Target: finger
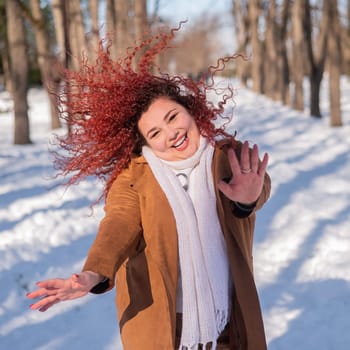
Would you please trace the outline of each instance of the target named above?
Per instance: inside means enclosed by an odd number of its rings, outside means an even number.
[[[230,189],[230,185],[228,184],[224,181],[219,181],[218,186],[219,190],[224,193],[228,191]]]
[[[268,162],[268,155],[269,154],[265,153],[262,161],[260,164],[258,172],[259,176],[263,177],[265,174]]]
[[[34,291],[32,292],[28,292],[26,295],[27,298],[30,299],[34,299],[40,296],[38,293],[38,291]]]
[[[64,284],[64,279],[59,279],[59,278],[57,279],[53,279],[37,282],[36,285],[41,288],[48,289],[53,289],[62,288]]]
[[[218,184],[218,188],[225,196],[229,198],[230,197],[231,189],[230,185],[223,181],[220,181]]]
[[[60,302],[60,300],[56,299],[56,300],[52,302],[47,304],[39,309],[38,310],[38,311],[43,312],[44,312],[50,308],[54,305]]]
[[[46,297],[35,303],[30,305],[30,309],[33,310],[38,310],[44,308],[45,308],[46,305],[49,305],[56,301],[58,299],[54,296],[48,296],[50,297]]]
[[[63,280],[61,279],[56,279],[54,280],[49,280],[37,282],[36,285],[40,288],[35,291],[27,293],[26,297],[30,299],[34,299],[39,297],[43,297],[47,295],[52,295],[56,294],[56,291],[64,286]]]
[[[230,148],[228,151],[228,156],[231,169],[233,175],[236,174],[240,174],[241,172],[241,170],[239,162],[235,153],[234,149]]]
[[[241,150],[241,154],[240,165],[241,169],[246,170],[252,169],[251,168],[249,152],[249,145],[248,141],[245,141],[242,146]]]
[[[252,149],[250,162],[251,164],[251,168],[254,173],[257,173],[259,165],[259,153],[258,146],[255,144]]]
[[[73,282],[77,283],[80,282],[80,275],[75,273],[76,274],[72,274],[71,278]]]
[[[39,289],[33,292],[30,292],[26,294],[26,297],[30,299],[33,299],[46,296],[47,294],[48,296],[49,291],[46,289]]]

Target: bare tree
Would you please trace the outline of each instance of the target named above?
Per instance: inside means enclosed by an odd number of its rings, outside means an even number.
[[[149,29],[147,13],[147,1],[145,0],[137,0],[139,1],[134,1],[134,26],[135,38],[138,39],[145,35],[146,33]]]
[[[133,17],[134,23],[133,22],[134,32],[134,36],[136,40],[138,40],[144,37],[150,29],[147,12],[147,1],[145,0],[140,0],[138,1],[134,1],[134,19]],[[136,57],[136,62],[139,58],[140,57]],[[142,50],[139,54],[140,55],[142,54]]]
[[[51,0],[52,12],[55,31],[57,50],[58,48],[57,58],[63,66],[68,67],[70,58],[69,55],[70,51],[69,47],[68,32],[68,0]]]
[[[150,17],[150,21],[149,19],[150,24],[152,24],[158,22],[159,18],[158,14],[159,10],[160,0],[155,0],[154,3],[154,8],[153,12]]]
[[[145,0],[107,0],[106,3],[106,11],[107,33],[111,44],[110,53],[113,59],[117,59],[125,55],[127,48],[132,42],[135,37],[134,18],[135,7],[141,9]]]
[[[264,93],[263,88],[264,75],[263,74],[263,46],[261,41],[259,37],[259,19],[261,8],[261,0],[250,0],[248,4],[249,22],[250,31],[251,35],[252,59],[252,69],[253,91],[260,93]]]
[[[344,73],[350,77],[350,0],[347,0],[347,4],[346,23],[342,28],[341,33],[342,52],[343,64]]]
[[[320,118],[320,87],[327,61],[330,80],[330,98],[332,106],[331,125],[341,125],[340,106],[340,74],[350,71],[350,0],[347,0],[347,25],[339,21],[338,3],[330,0],[323,0],[323,8],[314,2],[311,6],[309,0],[289,0],[261,2],[257,0],[238,0],[232,2],[232,8],[237,38],[239,54],[250,45],[253,53],[253,57],[251,66],[246,65],[252,70],[244,76],[251,74],[253,82],[253,91],[260,93],[264,93],[273,99],[281,101],[285,104],[290,103],[296,110],[304,111],[304,78],[307,74],[310,79],[310,114]],[[290,95],[290,77],[292,78],[294,93]],[[264,74],[260,69],[263,60]],[[240,71],[238,66],[238,75],[243,76]],[[264,34],[260,28],[265,28]]]
[[[99,15],[98,5],[99,1],[97,0],[90,0],[89,3],[89,11],[91,19],[91,33],[89,49],[89,56],[90,62],[92,62],[96,59],[100,40],[99,27]]]
[[[8,45],[6,29],[6,6],[5,2],[0,2],[0,69],[2,70],[3,76],[0,75],[1,79],[0,84],[3,84],[7,92],[12,90],[11,84],[10,73],[10,68],[8,51]]]
[[[322,17],[319,26],[316,40],[313,39],[313,24],[311,18],[311,9],[309,0],[305,0],[305,20],[304,25],[306,36],[306,45],[308,62],[310,66],[310,70],[309,74],[310,78],[310,116],[321,117],[319,102],[320,87],[323,76],[327,50],[327,34],[329,23],[329,15],[326,6],[323,6]]]
[[[348,0],[347,3],[347,31],[349,38],[350,36],[350,0]]]
[[[129,16],[130,4],[128,0],[116,0],[115,6],[116,20],[116,40],[117,58],[125,55],[127,47],[130,43],[130,34],[132,31],[129,26],[129,22],[128,17]]]
[[[69,44],[70,52],[72,53],[71,68],[76,69],[78,68],[81,57],[84,53],[86,56],[88,51],[87,46],[87,42],[86,40],[84,23],[81,9],[80,4],[80,0],[70,0],[69,3],[67,1],[66,5],[68,5],[68,17],[69,23],[68,27],[69,39]]]
[[[278,55],[278,43],[277,18],[276,0],[270,0],[266,14],[265,27],[265,51],[266,53],[264,63],[264,74],[267,79],[264,79],[264,91],[266,95],[275,100],[278,99],[278,67],[277,63]]]
[[[176,46],[181,47],[181,50],[177,50],[173,53],[169,52],[170,55],[169,62],[175,58],[176,68],[174,71],[190,75],[194,78],[200,78],[206,72],[209,65],[213,63],[213,53],[215,49],[215,42],[212,38],[218,30],[219,20],[215,15],[208,14],[194,22],[192,26],[182,33],[181,38],[178,39]],[[190,51],[196,54],[189,54]]]
[[[117,40],[115,26],[116,28],[116,13],[114,4],[114,0],[106,0],[106,21],[107,35],[112,45],[111,44],[110,50],[110,54],[113,59],[116,59],[117,55],[117,49],[116,44]]]
[[[297,110],[304,111],[304,94],[303,90],[304,68],[304,62],[303,57],[305,46],[304,40],[303,25],[304,14],[305,4],[305,0],[295,0],[292,10],[292,30],[293,52],[293,75],[292,73],[294,85],[293,107]]]
[[[16,0],[7,0],[6,3],[7,27],[7,31],[10,59],[10,73],[12,84],[12,94],[14,102],[14,118],[15,122],[14,129],[14,144],[27,144],[31,143],[30,136],[30,130],[28,114],[28,104],[27,100],[28,84],[28,66],[24,24],[24,20],[19,2]]]
[[[340,100],[340,87],[341,65],[341,53],[340,30],[340,25],[338,11],[338,4],[337,0],[324,0],[324,3],[327,8],[329,16],[329,26],[328,53],[329,75],[329,85],[330,107],[330,126],[342,126]]]
[[[10,69],[10,65],[8,53],[9,50],[7,40],[6,40],[2,43],[1,47],[2,46],[0,50],[1,54],[1,60],[3,72],[3,83],[6,91],[12,91],[12,86]]]
[[[288,21],[290,16],[290,0],[283,0],[282,6],[280,14],[280,24],[276,23],[277,41],[277,67],[278,75],[277,99],[281,101],[284,104],[290,104],[290,92],[289,88],[290,80],[290,72],[288,60],[287,39],[288,39],[287,34]]]
[[[58,89],[59,79],[55,65],[56,59],[54,55],[50,51],[50,41],[47,28],[46,29],[45,20],[40,5],[40,0],[30,0],[30,11],[22,2],[21,6],[24,13],[34,27],[35,38],[36,42],[39,67],[43,84],[48,94],[51,113],[51,126],[53,129],[61,127],[57,109],[56,93]]]
[[[247,56],[247,47],[250,39],[249,34],[249,27],[248,6],[248,2],[244,0],[232,0],[232,13],[234,21],[235,31],[237,34],[237,45],[238,43],[237,53],[245,57]],[[247,86],[247,82],[250,74],[250,64],[248,60],[240,59],[237,62],[237,75],[240,80],[243,86]]]

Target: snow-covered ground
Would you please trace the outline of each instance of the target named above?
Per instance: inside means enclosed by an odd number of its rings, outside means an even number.
[[[324,119],[317,120],[267,99],[244,89],[238,89],[232,129],[238,129],[238,139],[247,139],[260,145],[260,149],[270,154],[269,170],[273,186],[271,198],[258,215],[255,244],[255,273],[262,304],[269,350],[346,350],[350,348],[350,82],[344,79],[342,83],[342,106],[344,126],[340,128],[329,128],[327,88],[324,82],[321,100]],[[114,305],[114,291],[101,296],[89,296],[77,301],[62,303],[44,313],[31,311],[25,293],[34,289],[36,281],[52,277],[65,277],[80,270],[103,213],[101,203],[91,211],[90,205],[99,195],[102,185],[90,179],[66,190],[61,184],[63,179],[55,178],[48,146],[50,137],[47,98],[41,89],[31,89],[29,97],[33,146],[12,146],[13,121],[4,92],[0,93],[0,142],[0,349],[33,350],[57,350],[65,349],[104,350],[121,349]]]

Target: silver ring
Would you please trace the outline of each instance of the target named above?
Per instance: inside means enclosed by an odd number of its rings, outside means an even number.
[[[241,172],[245,174],[247,174],[253,171],[252,170],[251,168],[248,169],[241,169]]]

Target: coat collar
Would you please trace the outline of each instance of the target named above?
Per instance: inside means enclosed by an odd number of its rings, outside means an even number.
[[[132,155],[132,160],[137,164],[142,164],[147,163],[147,162],[143,155]]]

